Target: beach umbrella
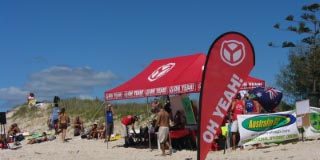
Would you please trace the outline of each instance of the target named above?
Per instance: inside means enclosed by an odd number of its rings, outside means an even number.
[[[283,95],[282,92],[274,88],[269,87],[267,88],[258,87],[253,89],[248,92],[251,97],[258,100],[258,101],[264,109],[268,112],[273,112],[274,110],[280,103]]]

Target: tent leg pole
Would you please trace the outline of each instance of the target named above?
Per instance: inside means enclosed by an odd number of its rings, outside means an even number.
[[[149,148],[152,152],[151,143],[151,136],[149,131],[148,130],[149,140]]]
[[[149,101],[147,96],[147,113],[148,119],[150,115],[149,114]]]
[[[150,124],[148,124],[148,135],[149,139],[148,137],[149,141],[148,139],[149,143],[149,147],[150,151],[152,151],[151,142],[150,127],[151,129]],[[149,114],[149,101],[147,96],[147,106],[148,112],[147,110],[148,119],[150,117]],[[150,123],[149,121],[148,123]]]

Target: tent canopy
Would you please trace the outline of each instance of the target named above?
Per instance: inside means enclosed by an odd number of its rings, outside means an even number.
[[[203,67],[206,59],[206,55],[202,53],[198,53],[192,55],[169,58],[165,59],[155,60],[146,68],[132,79],[124,83],[119,86],[105,92],[105,100],[115,100],[146,97],[156,96],[177,94],[188,93],[195,93],[200,91]],[[249,76],[247,81],[244,82],[242,89],[250,89],[259,86],[264,88],[265,81],[255,78]]]
[[[256,87],[265,87],[265,81],[260,79],[249,76],[248,76],[246,81],[242,84],[242,89],[249,90],[247,89],[252,89]]]

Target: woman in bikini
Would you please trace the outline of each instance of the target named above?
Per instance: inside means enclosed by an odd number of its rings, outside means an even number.
[[[64,142],[66,142],[66,133],[68,125],[70,122],[70,120],[68,116],[65,112],[65,108],[62,108],[59,116],[59,127],[62,133],[61,135],[63,143]]]

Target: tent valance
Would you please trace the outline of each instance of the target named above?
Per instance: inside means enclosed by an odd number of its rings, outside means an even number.
[[[189,93],[195,93],[200,92],[202,75],[203,67],[206,59],[206,55],[202,53],[198,53],[192,55],[169,58],[165,59],[155,60],[146,68],[132,79],[124,83],[119,86],[105,92],[105,99],[109,101],[110,100],[115,100],[137,98],[167,95]],[[242,89],[250,89],[259,86],[264,87],[265,83],[264,81],[253,77],[248,77],[247,81],[244,82]]]

